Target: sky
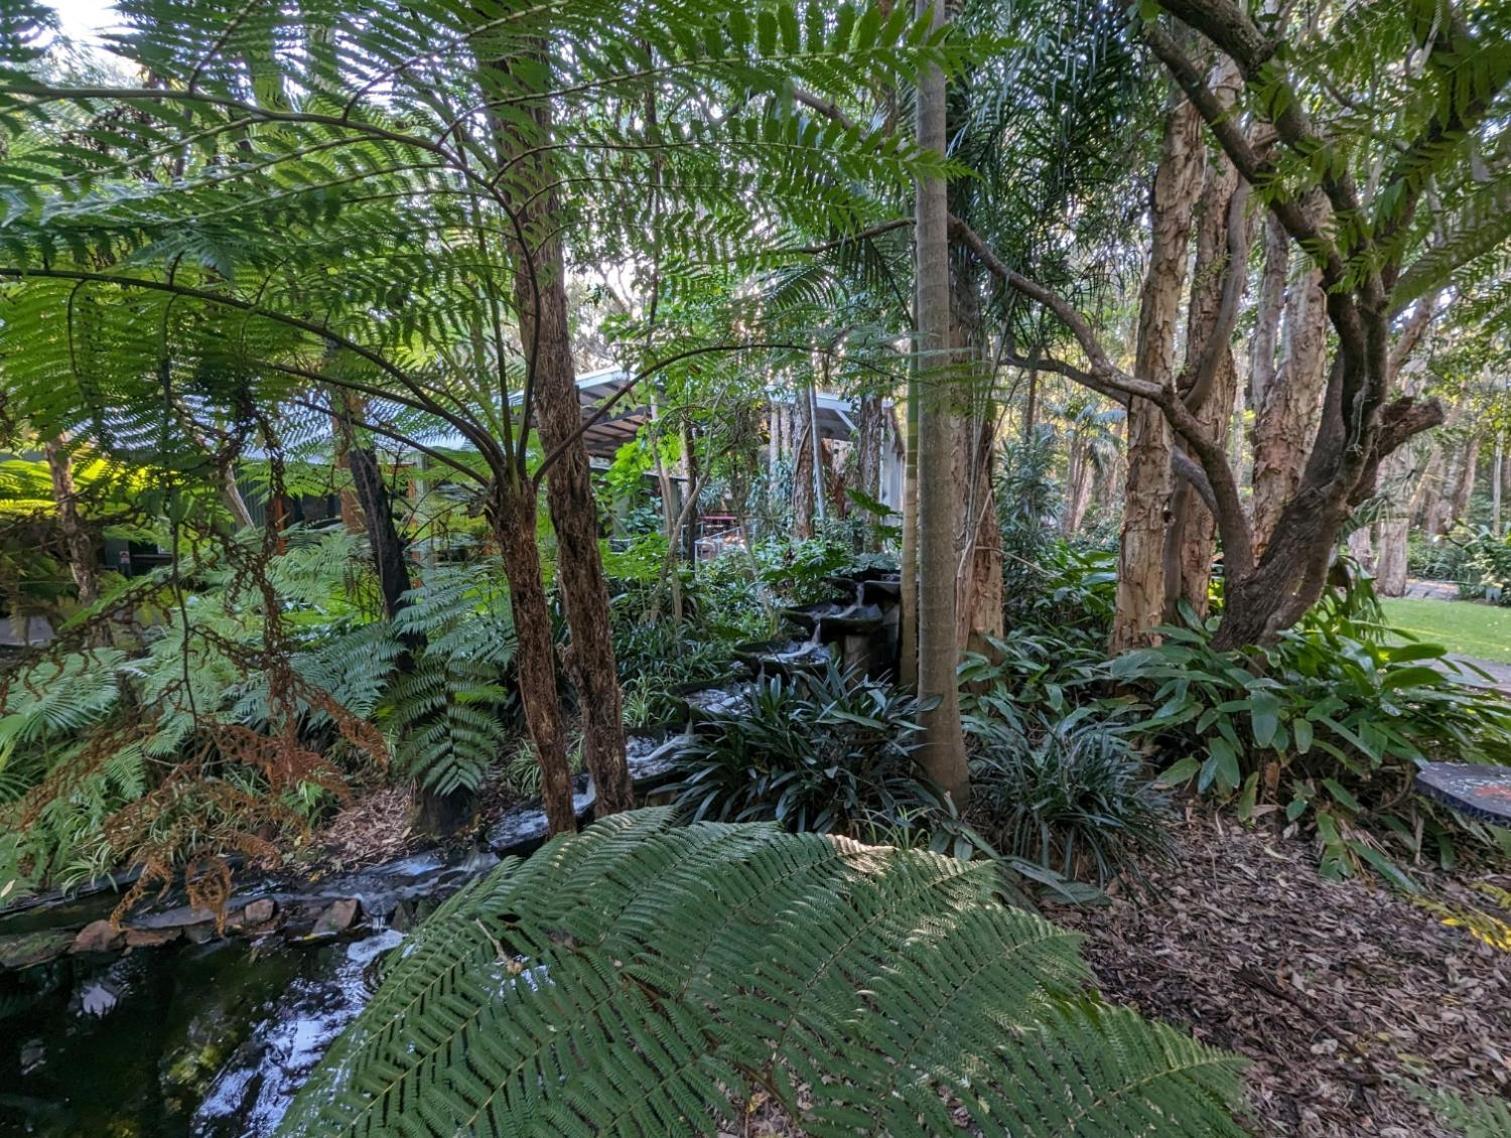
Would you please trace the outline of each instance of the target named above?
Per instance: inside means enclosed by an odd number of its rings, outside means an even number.
[[[96,38],[101,31],[109,29],[116,20],[112,0],[42,0],[58,12],[64,33],[71,39],[82,41]]]

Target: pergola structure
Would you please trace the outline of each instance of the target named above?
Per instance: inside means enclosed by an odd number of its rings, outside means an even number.
[[[584,433],[584,444],[592,457],[612,459],[620,446],[633,439],[640,428],[651,416],[650,406],[631,394],[623,398],[601,419],[589,426]],[[589,420],[605,403],[619,395],[632,378],[622,368],[607,368],[580,376],[577,385],[584,421]],[[831,394],[818,393],[816,397],[820,438],[845,442],[851,438],[856,428],[851,400]]]

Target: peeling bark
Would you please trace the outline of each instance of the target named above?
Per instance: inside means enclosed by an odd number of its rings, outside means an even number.
[[[1191,104],[1182,98],[1169,111],[1151,199],[1151,252],[1141,292],[1135,372],[1142,380],[1173,389],[1176,365],[1175,352],[1181,295],[1185,282],[1193,208],[1201,186],[1204,155],[1200,137],[1200,116]],[[1171,505],[1171,429],[1161,408],[1148,399],[1132,398],[1128,420],[1128,471],[1119,560],[1116,610],[1108,650],[1114,654],[1153,643],[1165,612],[1164,565],[1165,532]]]

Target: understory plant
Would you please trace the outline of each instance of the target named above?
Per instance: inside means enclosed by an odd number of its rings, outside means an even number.
[[[412,782],[441,793],[479,789],[498,763],[518,715],[509,678],[514,646],[496,562],[486,560],[426,568],[394,623],[378,615],[362,539],[338,529],[281,534],[284,551],[267,560],[246,544],[261,535],[227,541],[148,576],[119,582],[99,607],[120,610],[109,647],[75,647],[64,641],[0,676],[0,888],[14,896],[49,885],[72,885],[128,862],[149,865],[158,873],[231,852],[266,861],[295,848],[352,783]],[[127,618],[157,614],[143,629]]]
[[[1511,534],[1497,535],[1486,528],[1482,528],[1463,544],[1465,575],[1460,592],[1471,597],[1488,599],[1501,606],[1511,606]]]
[[[913,758],[919,741],[917,698],[830,664],[820,671],[758,678],[749,693],[747,706],[737,711],[709,713],[698,722],[693,739],[678,758],[679,777],[674,789],[677,804],[692,820],[775,821],[788,830],[843,834],[874,840],[921,825],[925,817],[941,808],[942,796],[925,781]]]
[[[1411,885],[1382,847],[1385,840],[1415,857],[1428,850],[1446,865],[1453,860],[1455,832],[1490,841],[1488,831],[1427,803],[1412,793],[1418,765],[1432,760],[1511,763],[1511,706],[1498,694],[1457,681],[1441,645],[1391,642],[1377,623],[1355,619],[1335,606],[1321,608],[1270,646],[1220,652],[1210,645],[1215,621],[1165,629],[1161,646],[1127,654],[1110,663],[1110,677],[1141,695],[1152,709],[1134,727],[1147,743],[1171,759],[1160,780],[1170,786],[1188,784],[1232,802],[1243,819],[1279,811],[1291,825],[1313,827],[1322,847],[1322,871],[1344,876],[1364,862],[1401,885]]]
[[[1086,705],[1062,717],[1035,712],[1026,719],[1005,705],[1002,693],[978,698],[964,721],[971,747],[972,798],[968,818],[975,830],[999,852],[1035,863],[1066,878],[1102,886],[1143,859],[1169,856],[1171,812],[1167,794],[1149,779],[1142,757],[1129,742],[1127,716],[1096,714],[1096,708]]]
[[[823,1138],[869,1133],[911,1138],[965,1131],[1019,1136],[1159,1134],[1165,1138],[1236,1138],[1240,1061],[1087,993],[1090,976],[1071,934],[1003,901],[993,866],[760,825],[678,825],[664,808],[616,815],[575,836],[557,838],[526,861],[511,858],[445,903],[383,967],[381,987],[308,1080],[280,1126],[280,1138],[367,1136],[713,1135],[738,1130],[765,1101],[785,1115],[794,1131]]]

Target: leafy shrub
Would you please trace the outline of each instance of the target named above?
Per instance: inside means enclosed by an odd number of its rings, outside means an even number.
[[[813,538],[794,540],[775,540],[762,543],[755,551],[762,585],[783,603],[796,606],[823,602],[834,598],[837,589],[830,579],[868,569],[897,570],[897,560],[885,554],[856,553],[850,536],[840,528],[821,529]]]
[[[869,847],[766,825],[671,828],[668,811],[650,810],[615,816],[576,836],[556,839],[526,862],[511,858],[452,898],[385,964],[381,988],[309,1079],[278,1131],[283,1137],[400,1134],[411,1136],[708,1135],[736,1128],[766,1096],[804,1133],[820,1138],[868,1132],[910,1138],[967,1131],[1035,1138],[1069,1133],[1237,1138],[1238,1060],[1081,992],[1090,978],[1069,933],[1001,902],[995,869],[913,851]]]
[[[830,664],[822,673],[799,673],[795,678],[763,677],[754,684],[744,710],[709,714],[679,758],[680,777],[674,789],[677,803],[693,820],[776,821],[787,829],[869,837],[895,828],[908,829],[916,816],[939,807],[940,796],[922,781],[912,756],[918,744],[917,699]]]
[[[1274,647],[1220,652],[1210,647],[1210,627],[1165,629],[1165,644],[1122,656],[1109,665],[1113,678],[1144,693],[1155,708],[1136,728],[1166,753],[1181,756],[1161,776],[1171,786],[1193,781],[1198,790],[1236,799],[1241,817],[1282,808],[1289,823],[1312,822],[1322,843],[1324,871],[1344,875],[1362,860],[1401,882],[1399,871],[1356,827],[1362,824],[1390,833],[1418,854],[1422,835],[1434,842],[1443,861],[1452,858],[1451,834],[1410,791],[1417,764],[1436,758],[1476,762],[1511,762],[1511,706],[1496,695],[1461,684],[1434,665],[1446,655],[1440,646],[1419,643],[1391,646],[1374,630],[1324,613],[1281,635]]]
[[[1462,545],[1454,541],[1415,532],[1408,538],[1408,572],[1411,576],[1428,580],[1460,582],[1467,582],[1471,575],[1466,563],[1466,552]]]
[[[1125,736],[1126,724],[1117,718],[1095,717],[1087,706],[1060,720],[1045,718],[1031,734],[1001,718],[972,714],[965,719],[972,746],[970,822],[1000,852],[1032,861],[1067,878],[1105,884],[1140,857],[1164,857],[1171,851],[1168,830],[1170,811],[1166,795],[1149,781],[1140,758]]]
[[[1511,606],[1511,535],[1497,536],[1482,528],[1463,545],[1465,575],[1460,592],[1472,597],[1489,597],[1502,606]]]

